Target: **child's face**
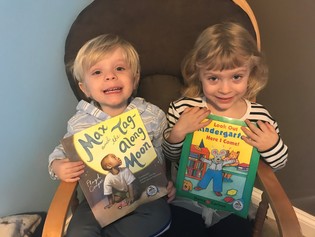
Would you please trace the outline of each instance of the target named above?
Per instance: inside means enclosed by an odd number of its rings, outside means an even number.
[[[244,110],[244,103],[242,99],[246,93],[249,77],[250,71],[249,67],[245,66],[244,67],[240,67],[229,70],[216,71],[208,70],[204,67],[200,69],[199,76],[202,86],[203,92],[206,98],[208,105],[212,112],[220,115],[229,116],[237,116],[234,111]]]
[[[94,65],[89,69],[85,73],[83,82],[78,84],[82,91],[89,97],[93,99],[99,103],[103,111],[107,113],[112,116],[118,115],[124,111],[128,104],[128,100],[132,94],[135,88],[137,83],[127,62],[124,56],[122,48],[118,48],[105,55],[103,59]]]
[[[105,165],[106,165],[108,169],[112,169],[114,167],[119,167],[122,163],[121,159],[118,157],[114,155],[112,155],[108,156],[105,160]]]

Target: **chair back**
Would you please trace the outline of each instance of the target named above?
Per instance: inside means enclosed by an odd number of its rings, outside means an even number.
[[[85,42],[101,34],[110,33],[117,34],[133,44],[140,56],[141,70],[141,77],[139,89],[139,95],[162,108],[165,112],[170,101],[179,97],[179,90],[181,78],[180,66],[181,62],[184,57],[192,47],[199,34],[206,28],[211,25],[224,21],[234,21],[243,25],[260,42],[258,29],[256,20],[250,8],[245,0],[232,1],[228,0],[160,0],[156,1],[140,0],[95,0],[78,15],[71,28],[67,37],[65,48],[65,64],[73,61],[78,51]],[[67,71],[68,80],[78,100],[79,99],[86,99],[73,78],[71,72]]]

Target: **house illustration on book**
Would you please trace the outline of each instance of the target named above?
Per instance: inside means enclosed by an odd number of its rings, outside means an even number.
[[[189,158],[187,165],[186,176],[193,179],[200,180],[204,175],[206,171],[207,166],[207,162],[201,161],[204,159],[210,160],[211,159],[210,154],[211,154],[210,150],[206,147],[205,147],[203,139],[202,138],[199,145],[192,144],[190,148]],[[232,164],[226,166],[234,166],[238,168],[238,170],[248,171],[248,169],[249,165],[245,163],[239,164],[238,161],[239,152],[237,152],[226,150],[226,156],[225,154],[224,160],[234,159],[237,161]],[[230,174],[224,173],[224,181],[230,182],[232,174]]]
[[[186,176],[195,179],[200,180],[203,176],[206,171],[207,165],[206,163],[201,160],[201,158],[210,159],[210,153],[209,149],[204,146],[204,143],[202,139],[200,143],[201,144],[197,145],[192,144],[190,148],[189,160],[187,164]]]
[[[229,118],[210,115],[212,122],[207,126],[187,135],[184,142],[181,155],[176,182],[177,195],[191,199],[203,205],[219,210],[229,211],[246,218],[248,212],[259,159],[259,154],[256,148],[246,143],[241,137],[245,135],[240,127],[247,126],[244,121]]]

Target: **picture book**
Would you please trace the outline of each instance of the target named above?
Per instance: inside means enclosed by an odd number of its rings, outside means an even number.
[[[120,115],[111,118],[66,138],[61,141],[67,156],[72,161],[77,161],[82,160],[85,165],[84,173],[80,177],[79,184],[89,204],[96,219],[102,228],[129,213],[135,209],[140,205],[160,198],[166,194],[167,178],[166,178],[163,166],[159,161],[156,153],[149,136],[137,109],[133,109]]]
[[[187,135],[184,142],[180,160],[176,183],[177,195],[192,199],[208,207],[218,210],[222,210],[234,213],[242,217],[246,218],[248,213],[259,160],[259,154],[256,148],[246,143],[241,136],[246,136],[241,129],[242,126],[247,126],[244,121],[212,115],[210,115],[211,123],[207,126]]]

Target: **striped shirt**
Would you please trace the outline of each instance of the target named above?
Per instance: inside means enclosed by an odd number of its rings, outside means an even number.
[[[266,151],[260,152],[261,158],[274,169],[279,169],[285,166],[287,161],[288,153],[288,147],[284,143],[280,136],[280,134],[277,122],[273,119],[267,110],[260,104],[252,102],[245,100],[247,106],[247,110],[241,120],[247,119],[255,123],[259,120],[261,121],[268,122],[274,127],[279,136],[277,143],[272,147]],[[176,123],[180,116],[186,108],[191,107],[207,107],[206,101],[204,97],[191,98],[183,97],[176,101],[172,102],[169,107],[167,115],[168,126],[164,133],[164,141],[162,145],[164,154],[167,159],[178,164],[183,144],[183,141],[179,143],[173,144],[166,141],[166,139],[169,135],[172,128]]]
[[[163,132],[166,128],[167,124],[165,113],[161,109],[154,105],[145,101],[143,98],[137,97],[136,98],[132,98],[130,103],[127,107],[125,111],[128,111],[132,109],[137,108],[153,145],[157,154],[159,160],[163,165],[164,161],[164,156],[162,150]],[[68,121],[67,132],[64,137],[68,137],[89,127],[106,120],[112,118],[107,114],[98,108],[93,102],[89,103],[81,99],[76,108],[77,111],[75,115]],[[56,159],[62,159],[66,158],[66,155],[64,149],[60,143],[49,156],[49,163],[48,167],[50,175],[53,180],[57,178],[53,172],[51,168],[51,163]]]

